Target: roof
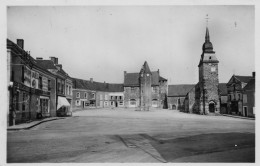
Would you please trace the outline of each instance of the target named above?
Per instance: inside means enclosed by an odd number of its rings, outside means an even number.
[[[244,88],[243,90],[248,91],[255,91],[255,79],[250,79],[250,80]]]
[[[168,85],[168,96],[173,97],[182,96],[186,96],[186,94],[196,85],[194,84],[180,84],[178,85]]]
[[[242,82],[247,83],[251,80],[249,79],[252,79],[252,76],[242,76],[234,75],[234,77],[238,79],[238,80]]]
[[[150,69],[147,62],[145,60],[144,66],[143,64],[142,68],[140,72],[149,73],[151,73]]]
[[[221,96],[223,96],[227,95],[227,88],[226,83],[219,83],[219,89]]]
[[[47,70],[48,69],[56,69],[57,71],[57,68],[52,60],[38,60],[37,58],[36,63],[37,65]],[[67,75],[65,76],[69,75],[61,68],[62,69],[58,70],[58,74],[59,73],[63,75]]]
[[[52,73],[47,70],[46,69],[44,66],[39,65],[35,59],[28,53],[22,48],[15,43],[8,39],[7,40],[7,48],[10,48],[17,53],[18,52],[19,52],[19,56],[23,59],[29,62],[32,66],[37,68],[50,75],[55,76]]]
[[[118,84],[104,83],[92,81],[92,82],[88,80],[79,79],[75,78],[71,78],[73,79],[73,84],[74,88],[79,89],[92,90],[96,91],[111,92],[122,92],[124,91],[123,84]]]
[[[166,81],[168,80],[164,78],[160,76],[159,75],[159,80],[162,81]]]
[[[124,86],[139,86],[139,73],[126,73],[124,77]],[[152,72],[151,71],[152,81],[152,86],[155,85],[159,85],[159,79],[160,77],[158,72],[156,71]]]
[[[36,60],[37,65],[38,65],[45,69],[57,69],[54,64],[53,61],[49,60]]]

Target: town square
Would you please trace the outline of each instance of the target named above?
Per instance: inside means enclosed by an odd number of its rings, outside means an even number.
[[[7,37],[6,42],[7,84],[6,88],[7,102],[6,124],[7,124],[6,163],[256,163],[256,155],[255,120],[256,116],[255,101],[256,72],[255,65],[255,10],[254,5],[218,5],[118,6],[57,6],[7,6]]]

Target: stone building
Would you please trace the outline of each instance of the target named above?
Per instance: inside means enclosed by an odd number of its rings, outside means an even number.
[[[218,88],[219,84],[218,73],[218,65],[219,61],[217,59],[214,51],[213,50],[213,46],[211,42],[210,41],[210,37],[209,32],[207,27],[206,30],[205,41],[203,45],[202,50],[203,51],[201,57],[198,67],[199,67],[199,79],[198,88],[195,94],[196,101],[198,105],[198,110],[200,114],[219,113],[220,109],[219,94]]]
[[[202,47],[202,52],[199,64],[198,66],[199,70],[199,82],[195,85],[169,85],[169,92],[168,96],[171,109],[174,108],[181,110],[185,112],[203,114],[212,114],[210,113],[216,114],[220,113],[220,101],[218,71],[218,65],[219,61],[217,59],[214,51],[213,50],[213,46],[210,41],[210,37],[208,28],[206,28],[205,42]]]
[[[242,95],[244,94],[244,89],[249,82],[250,82],[250,80],[254,78],[254,74],[253,72],[253,76],[243,76],[233,75],[230,79],[227,84],[227,91],[228,95],[227,106],[227,113],[229,114],[244,115],[246,114],[242,112],[249,112],[242,109],[244,109],[243,104],[246,103],[247,99],[246,95]],[[248,107],[244,108],[247,109],[247,108]],[[244,99],[244,103],[243,101]]]
[[[181,84],[179,85],[168,85],[168,94],[167,98],[168,104],[168,108],[173,110],[177,110],[184,111],[185,109],[185,105],[184,101],[188,92],[196,85],[192,84]]]
[[[147,62],[145,60],[145,62],[141,69],[139,73],[130,73],[124,72],[124,103],[125,107],[137,107],[141,109],[139,110],[149,110],[150,107],[161,108],[163,108],[164,104],[167,99],[167,79],[164,78],[160,76],[159,69],[158,71],[154,71],[152,72],[149,67]]]

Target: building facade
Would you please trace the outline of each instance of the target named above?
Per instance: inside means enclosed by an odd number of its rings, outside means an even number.
[[[17,123],[21,123],[30,121],[35,119],[45,117],[56,116],[56,99],[55,95],[56,89],[56,80],[54,75],[46,70],[40,67],[37,63],[35,59],[30,56],[30,54],[23,49],[24,43],[23,39],[18,39],[16,44],[11,41],[7,38],[7,45],[8,69],[11,72],[8,74],[9,88],[9,100],[8,123],[9,125],[13,125]]]
[[[254,76],[243,76],[233,75],[227,84],[227,91],[228,95],[227,104],[227,113],[229,114],[242,115],[242,116],[247,114],[243,112],[247,112],[249,111],[244,111],[244,103],[247,103],[247,95],[244,95],[244,89],[249,82],[250,80],[254,78]],[[245,109],[247,109],[246,107]]]
[[[57,116],[64,116],[71,115],[72,113],[71,106],[70,102],[72,101],[72,93],[70,93],[69,88],[70,87],[72,87],[72,81],[68,74],[63,70],[62,65],[58,63],[58,58],[54,57],[50,57],[50,60],[44,60],[40,57],[38,57],[37,59],[36,57],[36,62],[38,65],[52,73],[56,78],[56,98],[57,102],[56,103],[56,107],[57,111],[56,112]],[[65,88],[69,87],[68,88],[68,89]]]
[[[243,91],[243,107],[242,116],[249,117],[255,117],[255,74],[253,74],[253,77],[244,88]]]
[[[124,72],[124,106],[127,107],[137,107],[141,110],[148,110],[152,107],[157,108],[166,108],[167,106],[164,107],[165,101],[166,99],[167,101],[167,80],[164,78],[160,76],[159,70],[157,71],[151,72],[147,62],[145,62],[141,69],[139,73],[130,73]]]

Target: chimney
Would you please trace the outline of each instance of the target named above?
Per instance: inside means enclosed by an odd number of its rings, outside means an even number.
[[[59,69],[57,70],[61,70],[62,68],[62,64],[58,64],[54,65]]]
[[[93,78],[90,78],[90,82],[93,83]]]
[[[50,57],[50,60],[53,61],[54,64],[58,64],[58,58],[54,57]]]
[[[17,44],[20,48],[24,49],[24,40],[22,39],[17,39]]]
[[[41,57],[36,57],[36,60],[43,60],[43,58]]]
[[[255,77],[255,72],[252,72],[252,75],[254,79]]]

